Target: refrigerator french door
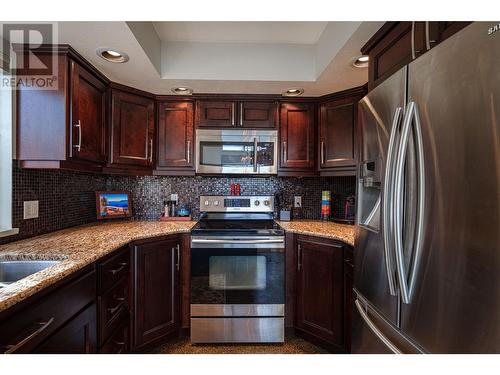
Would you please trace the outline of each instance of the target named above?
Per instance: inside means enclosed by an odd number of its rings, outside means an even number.
[[[378,242],[365,244],[363,215],[358,215],[358,232],[355,255],[356,259],[355,289],[357,294],[353,335],[353,352],[361,352],[500,353],[500,228],[500,89],[500,33],[488,33],[494,22],[479,22],[472,24],[414,61],[397,74],[407,74],[402,119],[397,119],[398,107],[388,101],[381,105],[368,106],[373,96],[392,95],[385,92],[390,84],[378,86],[360,104],[363,130],[388,123],[387,117],[371,115],[387,112],[386,106],[392,106],[393,138],[390,133],[384,142],[368,138],[368,132],[363,134],[363,148],[378,147],[380,154],[365,161],[381,158],[383,169],[380,185],[381,206],[379,218],[381,224],[373,235]],[[362,163],[359,181],[359,200],[363,205],[370,202],[363,188],[367,166]],[[382,277],[377,272],[385,274],[385,297],[371,291],[370,282],[376,285]],[[396,314],[390,295],[397,300]],[[370,116],[375,119],[376,125],[369,122]]]

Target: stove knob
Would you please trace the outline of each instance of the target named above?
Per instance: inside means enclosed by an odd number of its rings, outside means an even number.
[[[219,201],[217,200],[216,200],[213,202],[214,206],[218,206],[219,205]]]
[[[205,206],[209,206],[210,204],[209,200],[205,200],[204,204]]]
[[[268,200],[266,200],[263,202],[265,206],[269,206],[270,205],[270,201]]]
[[[254,203],[255,206],[259,206],[260,205],[260,201],[259,200],[255,200]]]

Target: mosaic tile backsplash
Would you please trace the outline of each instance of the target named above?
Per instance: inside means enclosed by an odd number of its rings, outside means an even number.
[[[292,204],[294,195],[302,196],[302,209],[294,209],[294,218],[319,219],[321,214],[321,190],[328,190],[332,192],[333,205],[332,210],[334,217],[343,218],[344,212],[343,202],[346,197],[355,193],[355,177],[280,178],[276,177],[175,177],[153,176],[109,176],[66,171],[21,169],[14,162],[13,173],[13,225],[21,230],[18,235],[0,239],[0,244],[73,226],[80,225],[96,221],[95,204],[95,190],[126,190],[132,192],[133,204],[133,218],[137,220],[157,220],[162,212],[163,202],[173,193],[178,193],[180,204],[185,204],[191,209],[193,218],[199,218],[199,195],[222,195],[229,194],[230,183],[239,183],[241,187],[241,195],[273,194],[281,194],[284,205]],[[27,200],[39,200],[39,218],[35,219],[23,220],[23,202]]]

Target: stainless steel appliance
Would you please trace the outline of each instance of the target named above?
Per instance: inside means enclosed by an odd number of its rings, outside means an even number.
[[[500,353],[500,345],[500,154],[500,33],[488,33],[488,29],[496,23],[479,22],[472,24],[412,62],[368,94],[359,104],[362,133],[361,160],[358,183],[358,208],[355,250],[355,299],[352,349],[353,353],[400,353],[417,352],[440,353]]]
[[[220,130],[212,129],[208,130],[204,129],[196,129],[196,173],[203,174],[277,174],[277,145],[278,139],[276,130],[246,130],[224,129]]]
[[[191,233],[191,284],[190,291],[191,313],[191,343],[284,342],[285,262],[285,254],[284,231],[274,222],[274,196],[200,196],[201,218]]]

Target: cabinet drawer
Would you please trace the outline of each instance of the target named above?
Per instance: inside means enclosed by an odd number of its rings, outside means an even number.
[[[96,276],[93,270],[66,285],[45,296],[40,300],[34,303],[26,309],[19,312],[4,321],[0,322],[0,352],[29,353],[37,345],[47,338],[76,314],[86,306],[95,300],[96,286]]]
[[[129,278],[125,278],[105,294],[98,297],[98,305],[100,328],[99,326],[100,334],[100,338],[99,342],[101,343],[105,342],[116,327],[119,326],[120,322],[129,315]]]
[[[117,282],[126,275],[128,275],[130,270],[130,263],[128,247],[123,249],[118,252],[118,253],[107,260],[102,262],[98,264],[99,294],[103,293]]]
[[[125,353],[129,351],[129,328],[128,321],[124,320],[121,325],[111,336],[101,348],[100,353],[107,354],[118,354]]]

